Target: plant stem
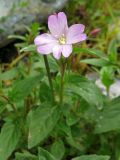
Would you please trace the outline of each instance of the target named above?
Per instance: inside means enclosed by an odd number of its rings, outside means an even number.
[[[9,66],[9,68],[11,68],[15,65],[23,58],[30,53],[28,52],[26,52],[22,54],[13,61]]]
[[[110,88],[108,87],[106,87],[107,97],[110,98]]]
[[[9,98],[4,95],[0,94],[0,98],[1,97],[7,101],[11,106],[15,113],[18,115],[18,113],[15,105],[11,102],[10,102]]]
[[[50,88],[51,88],[52,102],[53,104],[55,102],[54,93],[53,87],[52,80],[51,76],[50,71],[48,60],[46,55],[43,55],[46,69],[49,82]]]
[[[63,99],[64,87],[64,75],[66,66],[66,62],[63,62],[61,58],[61,82],[60,86],[61,84],[60,89],[60,105],[64,104],[63,103]]]

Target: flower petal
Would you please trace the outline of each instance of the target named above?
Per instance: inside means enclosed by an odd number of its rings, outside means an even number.
[[[49,43],[55,42],[57,40],[50,34],[45,33],[43,34],[42,34],[36,37],[34,41],[35,45],[37,46]]]
[[[47,44],[39,45],[37,48],[38,53],[43,54],[48,54],[52,53],[52,52],[54,45],[57,45],[53,43],[49,43]]]
[[[65,33],[68,28],[67,23],[67,18],[64,12],[59,12],[58,14],[49,16],[48,21],[48,27],[50,31],[53,36],[58,38],[63,34]]]
[[[76,25],[72,25],[68,30],[67,35],[67,44],[71,44],[80,42],[86,40],[87,37],[85,33],[84,35],[83,33],[85,26],[81,24],[74,24]]]
[[[59,24],[62,34],[66,34],[66,33],[68,29],[67,18],[64,12],[59,12],[58,15],[58,20]]]
[[[56,59],[60,59],[61,55],[62,47],[63,46],[57,45],[55,47],[54,45],[53,51],[53,55]]]
[[[63,56],[67,58],[68,56],[69,58],[69,56],[72,52],[72,45],[63,45],[62,48],[62,52]]]

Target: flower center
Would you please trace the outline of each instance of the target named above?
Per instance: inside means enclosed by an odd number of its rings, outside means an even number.
[[[59,39],[59,43],[63,45],[64,44],[66,44],[66,39],[64,33]]]

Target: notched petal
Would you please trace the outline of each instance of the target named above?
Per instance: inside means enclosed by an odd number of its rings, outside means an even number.
[[[87,37],[84,35],[87,35],[83,33],[83,32],[85,28],[86,27],[82,24],[76,24],[72,25],[68,30],[67,35],[67,44],[72,44],[80,42],[84,40],[86,40]]]
[[[63,34],[65,34],[67,29],[68,29],[67,22],[67,18],[64,12],[59,12],[58,14],[49,16],[48,19],[48,27],[51,33],[54,37],[58,38]]]

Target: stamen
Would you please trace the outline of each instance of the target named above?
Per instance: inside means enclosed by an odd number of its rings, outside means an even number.
[[[63,45],[64,44],[66,44],[66,39],[64,34],[62,34],[62,35],[59,39],[59,43]]]

